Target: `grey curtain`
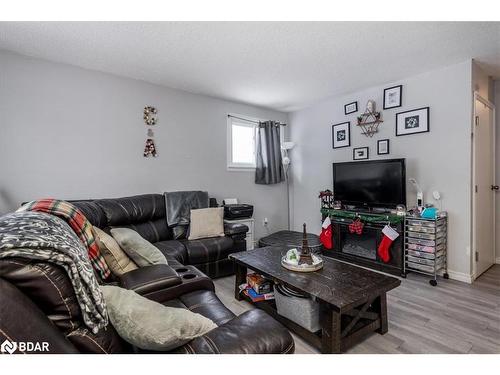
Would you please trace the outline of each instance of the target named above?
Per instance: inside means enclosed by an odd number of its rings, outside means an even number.
[[[280,127],[279,123],[272,121],[267,121],[259,124],[256,139],[257,144],[255,183],[258,184],[275,184],[284,181],[285,178],[283,169],[280,145]]]

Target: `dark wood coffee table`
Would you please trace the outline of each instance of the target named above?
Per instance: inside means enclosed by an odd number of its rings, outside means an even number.
[[[317,348],[323,353],[340,353],[360,341],[368,334],[375,331],[384,335],[388,330],[386,292],[400,285],[400,279],[385,275],[325,257],[323,269],[312,273],[302,273],[290,271],[282,267],[280,263],[282,255],[286,250],[278,247],[266,247],[232,254],[228,257],[234,260],[236,272],[235,287],[235,296],[237,300],[248,299],[244,294],[240,293],[239,286],[245,283],[248,268],[278,283],[288,285],[301,291],[316,300],[320,305],[320,316],[321,330],[313,333],[277,313],[274,301],[270,300],[255,303],[256,307],[263,309],[289,329]]]

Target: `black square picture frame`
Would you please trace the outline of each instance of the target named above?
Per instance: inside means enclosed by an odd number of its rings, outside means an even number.
[[[397,113],[396,116],[396,136],[403,136],[416,134],[430,132],[430,107],[423,107],[415,109]]]
[[[358,148],[354,148],[353,151],[353,160],[365,160],[369,159],[369,147],[360,147]]]
[[[402,106],[402,85],[396,85],[398,86],[394,86],[384,89],[383,102],[383,108],[384,110],[388,109],[397,108]]]
[[[350,147],[350,121],[332,125],[332,148],[335,149],[347,147]]]
[[[390,152],[390,140],[388,139],[382,139],[377,141],[377,155],[388,155]]]
[[[358,105],[357,101],[356,101],[349,103],[345,105],[344,106],[344,111],[345,115],[351,114],[357,112],[358,110]]]

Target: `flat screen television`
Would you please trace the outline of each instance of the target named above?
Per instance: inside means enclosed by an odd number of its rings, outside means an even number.
[[[340,201],[344,205],[351,205],[359,207],[368,207],[395,208],[398,204],[402,204],[406,205],[406,192],[405,159],[387,159],[385,160],[359,161],[349,162],[333,163],[333,185],[334,199]]]

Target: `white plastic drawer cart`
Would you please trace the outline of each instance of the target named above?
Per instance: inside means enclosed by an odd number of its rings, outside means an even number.
[[[442,270],[444,279],[448,279],[447,266],[447,216],[443,215],[435,219],[428,219],[417,217],[407,216],[405,220],[405,264],[406,272],[410,271],[432,276],[432,279],[428,282],[433,286],[437,286],[437,276]]]

